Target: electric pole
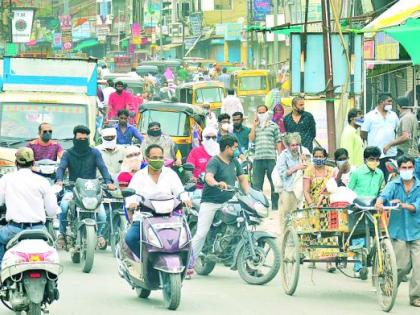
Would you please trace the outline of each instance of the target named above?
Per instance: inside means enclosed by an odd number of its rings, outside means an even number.
[[[335,113],[334,97],[333,74],[332,64],[331,45],[331,39],[330,35],[331,29],[330,30],[329,0],[321,0],[322,10],[322,20],[323,42],[324,64],[325,81],[326,91],[326,103],[327,121],[328,143],[328,152],[332,155],[336,148]]]
[[[276,77],[277,77],[278,70],[279,54],[279,39],[278,35],[274,33],[273,52],[273,61],[275,73]],[[279,0],[274,0],[274,26],[277,26],[278,24],[278,14],[279,4]]]

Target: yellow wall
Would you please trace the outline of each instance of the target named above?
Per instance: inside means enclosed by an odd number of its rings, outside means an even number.
[[[247,0],[233,0],[233,6],[232,10],[221,10],[209,11],[203,12],[204,18],[204,25],[214,25],[220,23],[237,22],[240,17],[244,18],[246,22]]]

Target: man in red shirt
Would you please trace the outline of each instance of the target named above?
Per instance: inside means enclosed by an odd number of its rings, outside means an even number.
[[[44,122],[39,125],[38,129],[39,133],[37,138],[27,144],[27,146],[33,150],[34,154],[34,160],[37,161],[45,159],[56,161],[62,157],[64,151],[62,146],[57,142],[59,141],[52,140],[52,126],[48,123]]]
[[[110,120],[117,119],[117,115],[118,111],[124,109],[128,109],[131,105],[133,96],[132,95],[132,94],[124,90],[124,87],[123,82],[119,81],[115,83],[116,92],[115,92],[110,95],[108,103],[108,120]]]
[[[220,148],[217,139],[217,130],[212,127],[206,127],[202,133],[202,144],[198,147],[192,149],[187,159],[187,163],[190,163],[194,165],[194,169],[193,174],[194,180],[197,180],[201,173],[205,173],[206,167],[209,160],[220,152]],[[197,183],[197,189],[203,189],[203,184]]]

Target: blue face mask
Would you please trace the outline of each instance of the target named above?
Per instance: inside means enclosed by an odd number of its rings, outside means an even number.
[[[364,118],[356,118],[355,122],[357,126],[358,125],[361,126],[364,122]]]
[[[323,158],[313,158],[312,161],[315,167],[316,166],[321,166],[325,165],[325,160],[327,159]]]
[[[238,158],[240,156],[240,152],[239,149],[235,149],[233,155],[234,158]]]

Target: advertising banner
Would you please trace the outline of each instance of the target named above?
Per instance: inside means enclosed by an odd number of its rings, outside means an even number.
[[[141,27],[139,23],[133,23],[131,27],[132,39],[131,43],[134,45],[140,45],[141,43]]]
[[[60,16],[61,37],[62,45],[62,49],[65,51],[69,51],[71,50],[73,46],[72,29],[71,16],[67,15],[69,16]]]
[[[26,43],[30,41],[31,37],[32,27],[33,23],[34,11],[33,9],[13,9],[12,28],[12,33],[13,43]]]
[[[226,41],[232,41],[241,40],[242,24],[240,23],[226,23],[225,26],[225,32],[224,36]]]
[[[269,14],[271,14],[271,0],[252,0],[252,20],[255,21],[265,21],[265,16]]]

